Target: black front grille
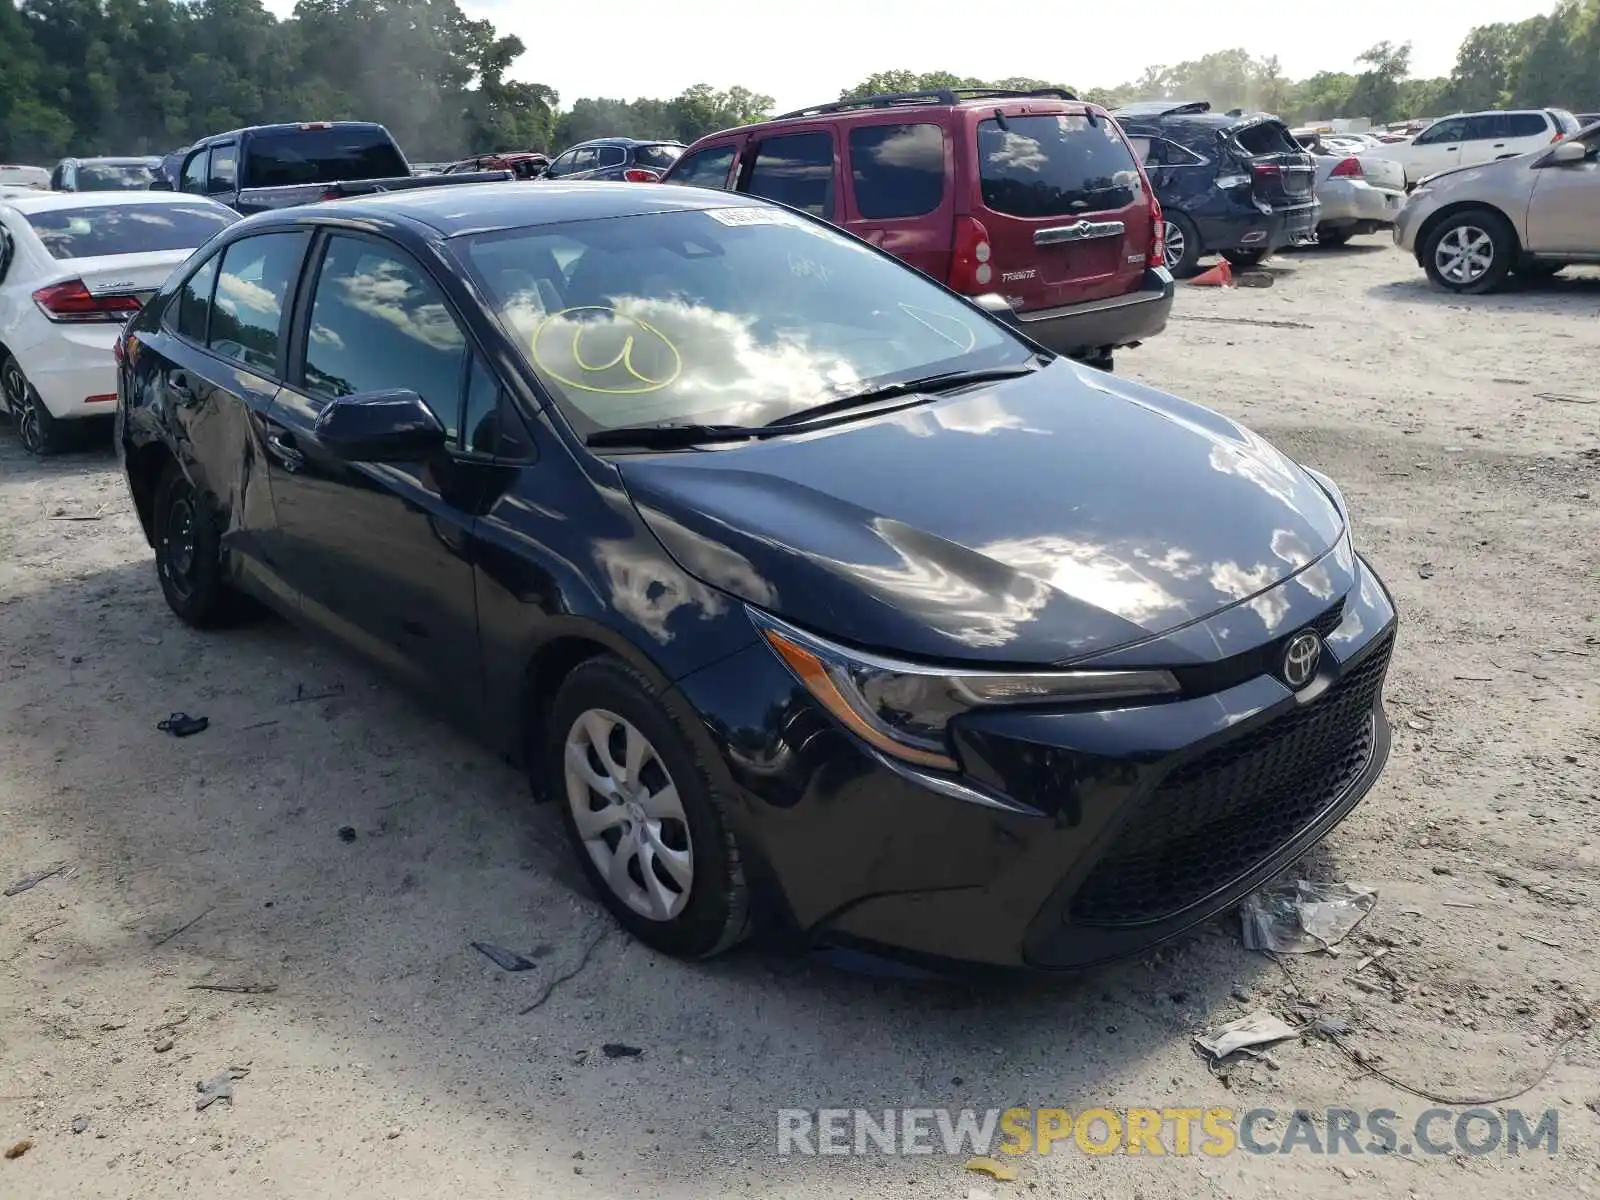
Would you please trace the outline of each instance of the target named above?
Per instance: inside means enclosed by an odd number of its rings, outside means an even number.
[[[1139,806],[1120,835],[1079,888],[1070,906],[1071,920],[1082,925],[1118,925],[1145,923],[1172,915],[1251,871],[1311,824],[1349,789],[1369,763],[1375,746],[1372,710],[1393,647],[1390,634],[1318,700],[1205,754],[1172,772]]]

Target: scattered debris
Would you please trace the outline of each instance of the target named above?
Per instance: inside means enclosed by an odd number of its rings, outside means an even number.
[[[203,990],[222,993],[243,994],[250,995],[275,993],[278,989],[278,985],[274,983],[254,984],[214,984],[201,983],[188,985],[188,990]]]
[[[70,1127],[72,1133],[76,1135],[84,1133],[89,1128],[89,1119],[85,1116],[78,1116],[73,1119]]]
[[[1520,936],[1553,949],[1561,949],[1561,943],[1536,934],[1522,932]]]
[[[21,1157],[33,1147],[32,1139],[25,1138],[10,1146],[4,1153],[4,1159],[13,1160]]]
[[[470,945],[507,972],[519,972],[534,969],[537,965],[534,961],[521,955],[486,942],[473,941]]]
[[[1370,965],[1378,961],[1390,953],[1391,948],[1386,946],[1359,960],[1353,970],[1357,974]]]
[[[161,946],[190,929],[213,910],[209,907],[198,915],[189,921],[154,940],[153,947]]]
[[[344,684],[336,683],[318,692],[306,692],[303,684],[297,684],[294,696],[286,702],[291,704],[316,701],[335,698],[344,694]]]
[[[988,1175],[998,1181],[1010,1182],[1018,1179],[1018,1172],[1015,1166],[988,1156],[978,1156],[968,1160],[964,1165],[964,1170]]]
[[[91,514],[70,514],[60,509],[49,515],[48,520],[73,521],[97,521],[102,519],[110,504],[102,504]]]
[[[644,1053],[642,1048],[620,1043],[604,1043],[601,1048],[604,1055],[609,1059],[639,1057]]]
[[[1434,575],[1434,565],[1430,562],[1424,562],[1418,566],[1418,574],[1421,579],[1431,579]]]
[[[395,1126],[388,1129],[385,1135],[386,1140],[393,1140],[398,1139],[402,1133],[401,1127]]]
[[[29,891],[40,883],[66,871],[67,867],[64,863],[23,877],[5,889],[4,896],[9,897]]]
[[[249,1072],[247,1068],[229,1067],[207,1080],[197,1081],[195,1086],[199,1095],[196,1100],[195,1106],[197,1110],[203,1111],[219,1100],[226,1100],[232,1106],[234,1098],[233,1083],[245,1077]]]
[[[180,738],[194,735],[205,730],[210,725],[207,716],[192,717],[185,713],[175,712],[156,726],[159,730]]]
[[[1320,1035],[1330,1038],[1350,1035],[1352,1027],[1349,1021],[1343,1018],[1332,1016],[1317,1017],[1312,1024],[1313,1030]]]
[[[281,723],[276,719],[265,720],[241,727],[241,731],[249,731],[277,725]]]
[[[1492,677],[1486,677],[1466,675],[1457,675],[1453,677],[1456,681],[1483,682],[1493,682]]]
[[[161,645],[163,640],[160,635],[148,634],[142,633],[138,635],[138,640],[143,644],[149,646],[157,646]]]
[[[1170,320],[1256,326],[1272,328],[1310,330],[1316,328],[1312,324],[1297,321],[1257,318],[1209,316],[1185,314],[1173,314]]]
[[[1254,1046],[1270,1044],[1299,1036],[1299,1031],[1279,1018],[1262,1009],[1254,1013],[1224,1025],[1209,1033],[1195,1036],[1194,1042],[1217,1062],[1240,1050]]]
[[[526,1015],[534,1011],[546,1003],[557,987],[580,973],[587,965],[594,951],[612,929],[609,923],[602,921],[597,932],[593,935],[576,964],[566,972],[551,980],[537,999],[519,1011],[519,1015]]]
[[[346,825],[340,827],[337,831],[337,835],[342,842],[351,843],[355,841],[357,837],[357,830],[352,826]]]
[[[156,1041],[152,1048],[155,1053],[160,1054],[170,1051],[175,1045],[174,1039],[170,1036],[164,1036]]]
[[[1242,940],[1246,949],[1299,953],[1330,950],[1346,937],[1374,908],[1378,899],[1375,890],[1345,883],[1316,883],[1300,880],[1263,889],[1247,896],[1241,904]]]
[[[1534,397],[1549,401],[1585,405],[1600,404],[1600,400],[1567,394],[1546,392],[1536,393]]]

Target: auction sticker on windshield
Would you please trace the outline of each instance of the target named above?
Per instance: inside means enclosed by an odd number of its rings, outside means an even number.
[[[752,206],[750,207],[724,207],[704,210],[714,219],[729,227],[765,225],[798,224],[798,220],[784,209]]]

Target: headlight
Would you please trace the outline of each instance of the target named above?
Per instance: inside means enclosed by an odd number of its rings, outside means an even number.
[[[918,766],[947,771],[959,769],[949,752],[947,725],[952,718],[971,709],[1028,705],[1055,705],[1169,695],[1180,690],[1174,677],[1164,670],[1100,670],[1017,672],[972,672],[893,660],[844,647],[796,628],[764,612],[746,608],[763,638],[819,703],[852,732],[877,749]]]

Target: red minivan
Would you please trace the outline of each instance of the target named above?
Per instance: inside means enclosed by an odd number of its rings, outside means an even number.
[[[1010,318],[1026,336],[1053,350],[1110,370],[1115,348],[1136,345],[1165,328],[1173,299],[1173,281],[1163,265],[1161,211],[1142,168],[1116,122],[1103,109],[1056,88],[1026,93],[993,89],[960,89],[868,97],[797,110],[769,121],[712,134],[694,143],[665,174],[664,183],[739,190],[780,202],[832,222]]]

